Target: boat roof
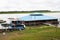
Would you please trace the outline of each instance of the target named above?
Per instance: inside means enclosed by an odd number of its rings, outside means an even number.
[[[19,18],[19,20],[24,21],[31,21],[42,20],[48,20],[57,19],[57,18],[45,15],[41,14],[29,14],[29,15]]]

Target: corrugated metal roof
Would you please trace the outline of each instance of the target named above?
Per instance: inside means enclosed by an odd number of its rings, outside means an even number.
[[[29,21],[40,20],[47,20],[56,19],[58,18],[51,17],[46,15],[40,14],[36,15],[38,14],[31,15],[33,14],[31,14],[20,18],[20,20],[25,21]]]

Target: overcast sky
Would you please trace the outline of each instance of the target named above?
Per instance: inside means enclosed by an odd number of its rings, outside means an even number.
[[[36,10],[60,10],[60,0],[0,0],[0,11],[23,11]]]

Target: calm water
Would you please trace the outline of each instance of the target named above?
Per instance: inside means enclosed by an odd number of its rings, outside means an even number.
[[[2,19],[8,21],[7,18],[19,18],[30,14],[0,14],[0,19]],[[60,13],[44,13],[42,14],[47,15],[52,17],[56,17],[57,18],[59,22],[59,27],[60,25]]]
[[[57,18],[59,22],[58,26],[60,29],[60,13],[50,13],[48,14],[44,14],[46,15],[53,16],[51,17],[56,17]]]
[[[57,18],[59,22],[60,20],[60,13],[46,13],[45,15],[51,16]]]

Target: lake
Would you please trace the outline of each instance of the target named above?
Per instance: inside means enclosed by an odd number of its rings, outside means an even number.
[[[19,18],[30,14],[0,14],[0,20],[7,20],[5,21],[10,22],[6,19],[11,18]],[[44,13],[42,14],[47,15],[52,17],[56,17],[57,18],[59,22],[59,27],[60,25],[60,13]]]

